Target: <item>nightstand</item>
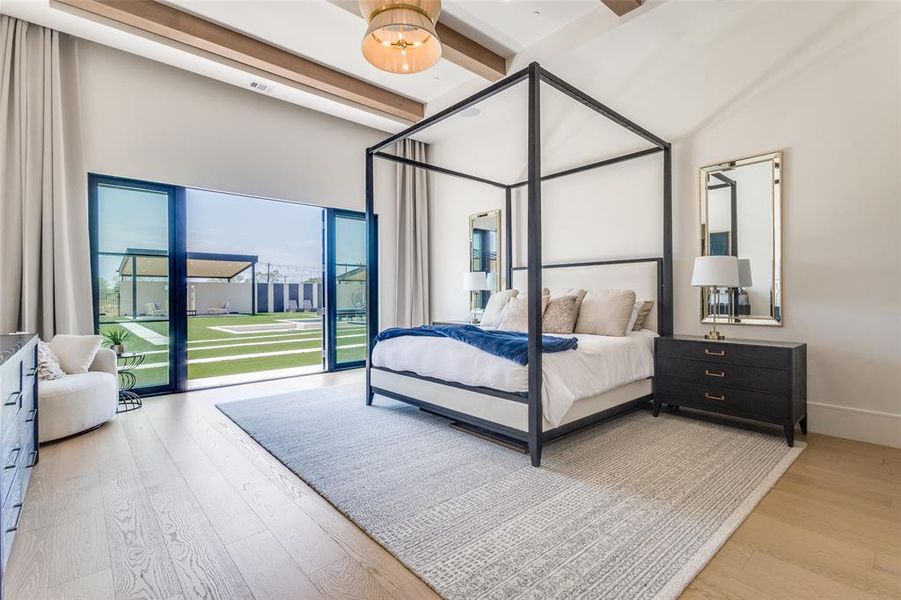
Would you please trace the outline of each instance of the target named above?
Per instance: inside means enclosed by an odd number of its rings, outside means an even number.
[[[654,416],[658,415],[661,403],[692,408],[781,425],[788,445],[793,447],[795,423],[799,423],[802,434],[807,432],[806,381],[806,344],[774,341],[736,340],[714,341],[698,336],[677,336],[655,338]]]

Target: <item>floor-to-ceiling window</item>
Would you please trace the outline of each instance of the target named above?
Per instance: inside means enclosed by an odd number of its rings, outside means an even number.
[[[253,197],[97,176],[90,177],[96,321],[99,332],[119,327],[128,331],[127,351],[143,355],[143,363],[135,369],[139,390],[158,391],[206,387],[295,375],[361,365],[365,355],[365,316],[366,270],[363,214]]]
[[[91,213],[95,310],[95,326],[100,333],[120,332],[124,335],[127,350],[143,354],[143,363],[135,372],[137,389],[161,390],[173,387],[176,373],[173,367],[172,340],[174,332],[170,309],[174,304],[173,273],[175,189],[168,186],[111,178],[91,177]]]
[[[326,275],[330,297],[334,299],[328,313],[329,332],[331,337],[329,345],[330,361],[334,368],[345,368],[363,365],[366,355],[366,264],[365,219],[362,213],[329,209],[327,216],[328,248]]]

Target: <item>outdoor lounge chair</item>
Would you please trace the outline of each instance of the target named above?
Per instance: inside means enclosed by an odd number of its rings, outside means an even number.
[[[296,312],[298,309],[298,305],[296,300],[289,300],[287,308],[287,312]]]
[[[157,303],[153,302],[148,302],[145,306],[145,311],[148,316],[167,316],[167,310],[163,308]]]
[[[211,315],[218,315],[229,314],[230,310],[230,302],[224,302],[226,303],[221,303],[217,306],[212,307],[208,308],[207,313]]]

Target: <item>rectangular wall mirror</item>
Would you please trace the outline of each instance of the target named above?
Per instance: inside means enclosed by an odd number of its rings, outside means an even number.
[[[707,166],[700,168],[700,211],[701,255],[726,255],[739,257],[740,287],[736,289],[701,290],[701,321],[710,324],[715,318],[717,323],[782,326],[781,235],[781,180],[783,157],[781,151]]]
[[[472,290],[472,302],[474,310],[481,311],[486,305],[491,293],[500,289],[501,265],[500,250],[501,210],[493,210],[471,215],[469,219],[470,243],[470,257],[469,264],[470,272],[485,273],[483,289]]]

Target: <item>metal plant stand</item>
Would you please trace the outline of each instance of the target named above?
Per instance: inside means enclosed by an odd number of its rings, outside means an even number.
[[[142,406],[142,399],[138,394],[132,391],[136,384],[136,377],[133,371],[144,362],[145,354],[141,353],[125,353],[118,356],[118,362],[119,398],[118,402],[117,413],[122,413],[137,409]]]

